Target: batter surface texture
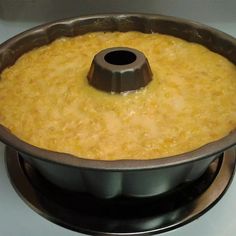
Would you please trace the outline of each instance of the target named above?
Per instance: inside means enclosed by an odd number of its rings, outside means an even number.
[[[0,123],[11,130],[18,137],[31,144],[45,149],[72,154],[76,156],[91,159],[115,160],[120,159],[147,159],[160,158],[193,150],[225,136],[236,127],[236,67],[226,59],[200,45],[192,43],[170,36],[158,34],[147,34],[136,32],[121,33],[117,32],[97,32],[71,38],[61,38],[50,44],[33,50],[21,56],[13,66],[4,70],[1,75],[0,84]],[[87,75],[94,55],[103,49],[111,47],[128,47],[135,48],[143,52],[148,59],[153,73],[153,80],[144,88],[135,92],[123,94],[111,94],[96,90],[88,84]]]

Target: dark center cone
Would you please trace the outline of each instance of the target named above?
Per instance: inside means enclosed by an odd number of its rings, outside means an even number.
[[[113,48],[110,48],[103,50],[96,54],[93,60],[87,77],[90,85],[97,89],[108,92],[112,92],[119,93],[136,90],[146,86],[152,79],[152,73],[147,59],[143,53],[135,49],[128,48],[124,47],[117,47]]]

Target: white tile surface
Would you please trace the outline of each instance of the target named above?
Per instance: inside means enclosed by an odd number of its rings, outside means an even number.
[[[26,29],[45,21],[75,15],[103,12],[148,12],[179,16],[191,19],[196,20],[222,30],[236,37],[236,16],[235,12],[236,6],[236,0],[231,0],[224,1],[218,0],[184,0],[178,1],[170,0],[154,1],[156,0],[143,1],[139,0],[127,2],[123,0],[117,1],[114,0],[110,1],[103,0],[99,1],[85,0],[78,1],[68,0],[63,2],[62,0],[56,1],[50,0],[35,1],[23,0],[19,1],[13,0],[0,0],[0,43],[12,36]],[[67,230],[48,221],[37,214],[27,206],[17,195],[10,184],[6,173],[4,161],[4,145],[0,142],[0,236],[40,236],[44,235],[51,236],[75,236],[82,235],[77,233]],[[197,220],[173,231],[161,234],[164,236],[197,236],[201,235],[208,236],[232,236],[236,235],[236,178],[223,198],[223,199],[211,210]],[[36,12],[35,7],[38,9]]]

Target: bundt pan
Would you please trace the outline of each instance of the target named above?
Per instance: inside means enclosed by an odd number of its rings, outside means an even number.
[[[88,160],[63,153],[59,153],[38,148],[22,141],[4,127],[0,125],[0,140],[19,151],[22,157],[34,167],[48,180],[61,188],[73,191],[88,193],[101,198],[111,198],[120,196],[135,197],[147,197],[156,196],[173,190],[179,186],[194,180],[201,176],[213,160],[219,156],[227,149],[236,144],[236,132],[235,130],[220,140],[208,144],[197,149],[183,154],[160,159],[144,160],[122,160],[114,161]],[[97,31],[138,31],[146,33],[150,33],[157,32],[175,36],[191,42],[195,42],[203,45],[211,50],[220,54],[227,58],[236,65],[236,39],[224,33],[204,25],[186,20],[170,17],[157,15],[135,14],[110,14],[108,15],[102,15],[88,16],[58,21],[34,28],[18,35],[8,40],[0,46],[0,71],[7,67],[11,66],[20,56],[32,49],[50,43],[56,39],[64,36],[71,37]]]

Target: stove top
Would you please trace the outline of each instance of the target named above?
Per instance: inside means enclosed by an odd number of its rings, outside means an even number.
[[[65,10],[61,1],[57,1],[56,8],[48,8],[44,11],[46,3],[53,5],[54,0],[40,1],[30,1],[22,0],[20,7],[16,0],[12,1],[2,0],[0,3],[0,43],[12,36],[24,30],[49,20],[74,15],[104,12],[142,12],[158,13],[177,16],[196,20],[219,29],[236,37],[236,17],[235,12],[236,4],[235,0],[222,1],[208,0],[190,1],[192,0],[180,0],[178,3],[171,0],[161,0],[159,1],[149,0],[149,4],[144,4],[147,1],[137,0],[135,6],[127,6],[126,1],[120,0],[118,5],[115,2],[109,6],[108,2],[114,2],[102,0],[98,7],[89,0],[68,0]],[[31,209],[18,195],[13,188],[7,175],[6,166],[4,160],[4,154],[5,146],[0,142],[0,236],[22,236],[29,235],[40,236],[44,235],[51,236],[82,236],[82,234],[66,229],[53,223],[42,217]],[[208,236],[231,236],[236,235],[236,226],[235,222],[236,206],[235,202],[236,196],[236,179],[235,177],[228,190],[219,202],[211,209],[202,216],[196,220],[179,228],[177,228],[171,231],[162,233],[163,236],[197,236],[201,235]],[[39,12],[43,11],[43,14],[33,19],[35,12],[25,14],[26,10],[30,12],[30,8],[26,7],[24,12],[24,5],[30,3],[34,8],[36,3],[38,4],[37,8]],[[82,8],[77,8],[79,13],[67,5],[75,3],[81,4]],[[51,17],[46,17],[46,13]]]
[[[93,235],[109,236],[118,234],[124,236],[132,234],[133,236],[144,235],[152,235],[158,233],[165,232],[182,226],[200,217],[218,202],[230,185],[234,173],[236,162],[236,155],[235,148],[231,148],[219,157],[214,160],[202,176],[189,184],[185,184],[170,192],[160,196],[143,199],[121,197],[107,200],[99,199],[87,194],[68,191],[55,186],[47,180],[33,167],[22,158],[13,148],[7,147],[5,151],[5,158],[8,174],[12,184],[19,195],[27,204],[30,207],[42,216],[51,221],[66,228],[79,232],[84,232]]]
[[[43,235],[56,236],[67,236],[84,235],[79,233],[68,230],[45,219],[32,210],[25,202],[23,202],[13,188],[7,175],[6,167],[3,156],[6,145],[0,144],[0,150],[1,154],[0,163],[0,236],[25,235],[30,235],[39,236]],[[235,218],[236,206],[235,202],[236,188],[236,180],[235,178],[227,191],[220,201],[211,209],[199,218],[181,227],[165,233],[162,233],[163,236],[186,236],[190,235],[193,236],[204,235],[227,236],[232,236],[236,234]]]

